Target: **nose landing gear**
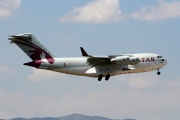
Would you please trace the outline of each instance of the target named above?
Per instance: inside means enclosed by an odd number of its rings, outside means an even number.
[[[160,75],[161,73],[158,69],[157,75]]]

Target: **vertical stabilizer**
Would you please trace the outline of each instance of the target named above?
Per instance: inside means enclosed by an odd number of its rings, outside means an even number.
[[[24,33],[26,34],[13,35],[8,37],[9,40],[11,40],[11,43],[14,43],[20,48],[34,61],[40,60],[43,59],[47,59],[47,61],[51,64],[53,64],[55,60],[54,61],[54,56],[37,40],[34,35],[29,33]]]

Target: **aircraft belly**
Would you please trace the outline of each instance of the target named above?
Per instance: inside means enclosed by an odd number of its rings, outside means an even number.
[[[101,73],[103,76],[107,76],[105,75],[110,74],[112,76],[120,74],[125,74],[131,72],[133,72],[135,68],[130,65],[132,68],[131,67],[132,70],[129,69],[128,71],[124,71],[123,68],[128,65],[120,65],[114,64],[116,65],[105,65],[101,66],[93,67],[87,70],[86,73],[88,76],[91,76],[98,77]]]
[[[59,72],[67,74],[78,75],[85,76],[85,71],[86,71],[90,68],[88,66],[86,67],[76,67],[68,68],[64,68],[50,69],[53,71]]]

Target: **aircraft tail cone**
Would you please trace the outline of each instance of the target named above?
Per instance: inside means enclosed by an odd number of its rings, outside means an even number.
[[[24,63],[23,65],[29,66],[37,68],[39,68],[42,62],[38,61],[31,61],[33,62]]]

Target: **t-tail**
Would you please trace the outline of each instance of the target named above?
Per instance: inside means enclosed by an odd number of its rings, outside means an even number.
[[[38,68],[40,67],[40,65],[44,62],[41,60],[46,59],[49,64],[53,64],[55,62],[54,55],[53,55],[38,41],[33,34],[27,33],[24,34],[12,35],[7,38],[12,41],[9,43],[14,43],[29,56],[32,60],[32,62],[24,63],[24,65],[30,66]]]

